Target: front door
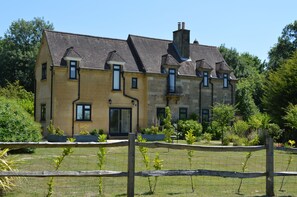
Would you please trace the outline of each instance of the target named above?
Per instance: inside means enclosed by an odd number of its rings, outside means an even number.
[[[131,108],[110,108],[109,113],[109,133],[111,136],[115,136],[128,135],[129,132],[131,132]]]

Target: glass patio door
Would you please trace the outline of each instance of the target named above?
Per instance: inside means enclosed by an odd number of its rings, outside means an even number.
[[[131,132],[131,109],[129,108],[110,108],[109,113],[109,134],[115,136],[128,135],[129,132]]]

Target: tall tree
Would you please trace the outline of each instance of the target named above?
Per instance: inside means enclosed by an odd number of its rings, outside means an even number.
[[[235,75],[239,80],[236,86],[236,101],[239,112],[243,117],[246,120],[252,115],[259,112],[259,109],[262,109],[262,105],[260,100],[262,93],[262,82],[264,77],[263,74],[266,63],[261,61],[257,56],[254,56],[248,53],[238,53],[236,49],[233,48],[229,49],[222,45],[218,48],[228,64],[233,70]]]
[[[25,21],[23,18],[13,22],[5,34],[3,39],[0,40],[0,85],[5,86],[9,82],[20,81],[20,84],[24,86],[28,91],[34,91],[34,70],[35,62],[38,51],[40,44],[43,29],[48,29],[53,30],[53,24],[49,22],[45,22],[43,18],[35,18],[30,21]]]
[[[275,70],[270,72],[266,81],[264,85],[264,89],[263,104],[266,110],[272,118],[272,120],[282,126],[283,124],[282,118],[285,114],[285,109],[288,107],[289,103],[296,105],[297,103],[297,74],[296,76],[297,70],[297,50],[291,58],[286,61],[280,65],[280,67]]]
[[[282,32],[281,36],[278,38],[278,42],[274,45],[268,53],[269,57],[269,59],[268,68],[274,70],[278,68],[284,61],[285,60],[291,57],[294,52],[297,48],[297,20],[294,21],[294,22],[286,26],[285,27]]]

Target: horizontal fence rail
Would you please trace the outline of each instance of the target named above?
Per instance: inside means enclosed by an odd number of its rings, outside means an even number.
[[[134,183],[134,177],[137,176],[146,177],[153,176],[211,176],[229,178],[252,178],[265,177],[271,181],[271,177],[278,176],[297,176],[297,172],[292,172],[288,171],[284,172],[276,172],[267,169],[270,162],[266,162],[266,172],[248,172],[226,171],[209,170],[205,169],[185,170],[156,170],[135,172],[135,147],[138,146],[150,148],[164,148],[180,150],[208,151],[217,152],[251,152],[263,150],[270,151],[270,155],[266,155],[267,158],[273,158],[273,150],[284,151],[290,153],[297,153],[297,148],[289,148],[277,147],[273,148],[273,145],[265,146],[206,146],[194,145],[178,144],[155,142],[147,142],[145,143],[135,142],[135,134],[133,138],[133,142],[127,140],[116,142],[60,142],[56,143],[48,142],[0,142],[0,149],[7,148],[11,149],[30,148],[87,148],[116,147],[128,147],[128,168],[127,172],[117,171],[101,170],[79,171],[0,171],[0,177],[128,177],[128,182],[127,187],[131,190],[135,189],[130,185]],[[274,194],[273,190],[266,188],[267,196],[273,196]],[[133,196],[134,192],[130,193],[128,190],[128,196]],[[273,189],[273,182],[269,182]],[[129,182],[132,175],[133,180]],[[270,161],[274,160],[266,160]]]

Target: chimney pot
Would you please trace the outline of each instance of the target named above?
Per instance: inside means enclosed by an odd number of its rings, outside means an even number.
[[[185,29],[185,22],[182,22],[182,29]]]
[[[182,29],[181,28],[181,22],[178,22],[178,30]]]

